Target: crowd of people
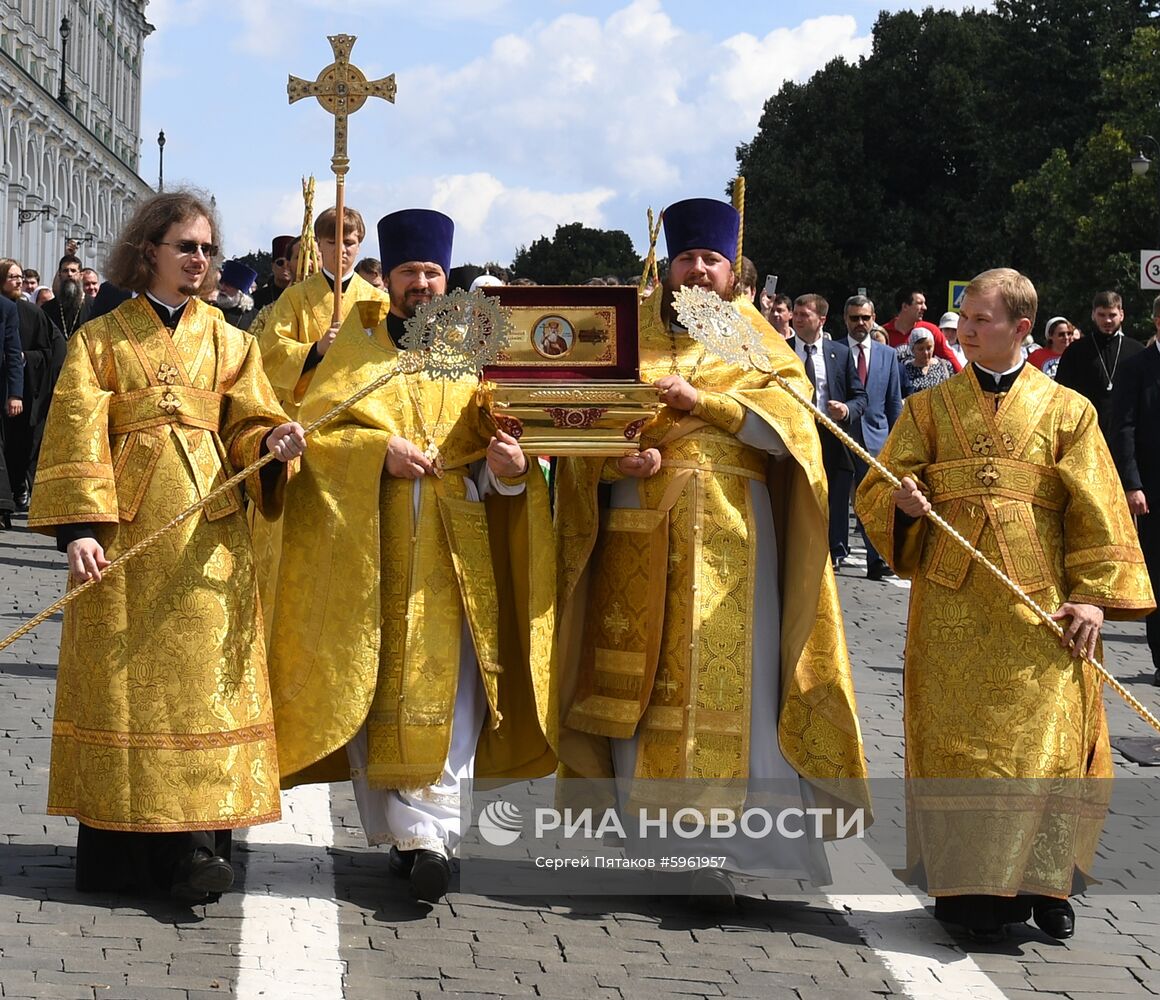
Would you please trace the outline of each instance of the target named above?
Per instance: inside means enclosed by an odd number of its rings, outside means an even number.
[[[638,305],[639,372],[660,403],[629,456],[557,459],[550,480],[481,406],[474,379],[443,379],[398,367],[407,319],[449,289],[455,223],[425,208],[391,212],[377,223],[379,258],[362,258],[367,226],[354,209],[322,211],[313,226],[322,269],[297,281],[300,239],[277,236],[268,280],[235,260],[217,267],[219,228],[212,205],[182,190],[143,202],[118,240],[99,293],[87,299],[80,261],[66,254],[54,282],[56,313],[25,300],[28,269],[8,260],[3,287],[19,326],[6,357],[7,433],[16,441],[27,412],[31,452],[5,450],[16,501],[32,482],[28,526],[55,536],[75,581],[100,579],[114,557],[195,502],[205,507],[134,565],[85,592],[66,610],[58,675],[48,811],[78,819],[77,885],[86,890],[161,890],[188,904],[208,902],[233,884],[229,831],[278,818],[280,789],[321,781],[351,781],[368,844],[387,846],[387,867],[423,902],[442,899],[470,816],[470,782],[557,776],[563,797],[603,787],[629,826],[626,850],[645,854],[650,815],[665,808],[738,814],[780,787],[780,803],[804,810],[826,802],[872,815],[867,772],[835,575],[848,557],[851,502],[867,546],[867,576],[913,579],[904,684],[908,797],[908,879],[936,896],[936,915],[987,941],[1029,918],[1055,939],[1073,935],[1075,915],[1067,900],[1088,881],[1104,812],[1082,796],[1003,795],[992,779],[1094,782],[1112,773],[1099,681],[1081,659],[1099,655],[1103,619],[1145,617],[1154,655],[1160,654],[1152,581],[1160,567],[1160,536],[1149,519],[1160,481],[1149,432],[1160,397],[1159,352],[1123,335],[1123,305],[1113,292],[1096,295],[1088,337],[1055,316],[1032,351],[1038,304],[1032,281],[1009,268],[986,270],[968,285],[959,310],[928,324],[921,290],[901,289],[883,326],[868,295],[850,295],[834,332],[824,296],[757,291],[757,270],[739,255],[739,214],[727,203],[693,197],[663,213],[668,270]],[[691,868],[690,895],[729,906],[740,877],[829,878],[821,842],[851,832],[827,821],[806,835],[680,841],[688,856],[720,855],[721,865]],[[771,368],[760,371],[714,357],[682,327],[672,297],[687,285],[729,301],[762,340]],[[1008,594],[923,518],[933,508],[1056,617],[1062,641],[1012,609]],[[778,385],[781,377],[903,478],[895,488]],[[951,778],[985,786],[965,811],[922,783]],[[385,383],[306,440],[302,428],[378,377]],[[232,493],[210,498],[215,487],[268,453],[275,458]]]

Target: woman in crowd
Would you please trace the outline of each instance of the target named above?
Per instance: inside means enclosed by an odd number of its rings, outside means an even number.
[[[930,330],[916,326],[911,332],[908,339],[911,355],[903,364],[905,378],[903,382],[904,386],[909,382],[909,391],[903,391],[908,395],[932,387],[950,378],[955,373],[948,361],[934,357],[934,337]]]

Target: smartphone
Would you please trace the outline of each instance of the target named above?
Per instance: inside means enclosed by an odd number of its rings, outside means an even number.
[[[763,291],[765,295],[769,296],[771,299],[776,293],[776,289],[778,281],[778,275],[767,275]]]

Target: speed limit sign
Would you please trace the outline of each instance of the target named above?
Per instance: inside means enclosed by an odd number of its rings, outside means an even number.
[[[1140,257],[1141,261],[1140,286],[1141,290],[1160,290],[1160,250],[1143,250]]]

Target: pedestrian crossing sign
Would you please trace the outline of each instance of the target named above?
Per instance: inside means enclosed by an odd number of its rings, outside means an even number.
[[[948,311],[957,311],[961,308],[962,299],[969,281],[967,280],[951,280],[948,284],[948,303],[947,307]]]

